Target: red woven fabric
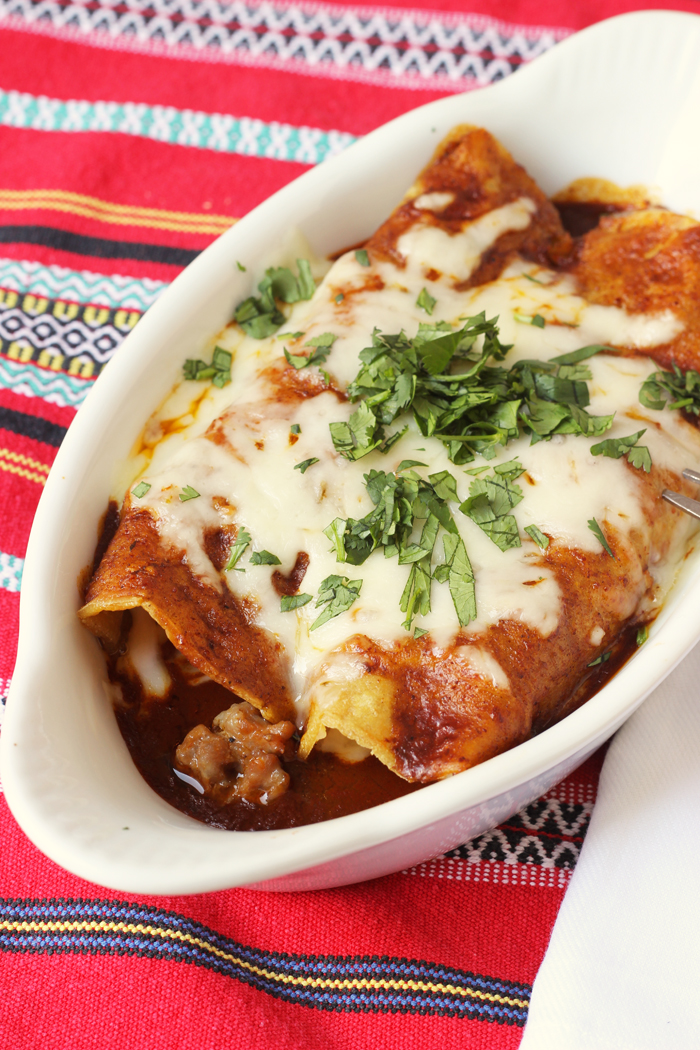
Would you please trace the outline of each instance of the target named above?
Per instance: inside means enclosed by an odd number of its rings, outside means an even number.
[[[698,10],[695,0],[638,4],[631,0],[588,0],[573,7],[559,0],[519,0],[506,7],[486,0],[459,6],[449,0],[404,0],[400,10],[367,1],[357,8],[318,4],[164,3],[89,4],[0,0],[0,489],[0,694],[7,695],[16,652],[22,561],[41,487],[61,438],[91,381],[159,290],[226,225],[328,154],[410,108],[458,90],[475,89],[508,74],[570,33],[602,18],[640,7]],[[590,817],[601,756],[507,825],[435,862],[372,883],[313,894],[276,895],[237,890],[185,898],[142,899],[111,893],[70,876],[38,853],[0,802],[0,967],[5,1000],[0,1023],[3,1047],[93,1050],[116,1046],[207,1050],[220,1045],[255,1048],[508,1048],[520,1043],[528,996]],[[398,998],[370,1003],[333,993],[326,999],[293,999],[301,984],[285,979],[289,965],[366,966],[383,955],[398,969]],[[464,1014],[439,997],[413,1002],[410,983],[421,962],[432,968],[428,985],[457,984],[472,1003],[518,1001],[510,1017]],[[257,952],[257,970],[273,973],[252,984],[245,952]],[[512,989],[480,997],[485,981],[510,983]],[[143,933],[142,904],[154,909]],[[116,920],[110,901],[124,902]],[[174,958],[172,945],[191,952]]]

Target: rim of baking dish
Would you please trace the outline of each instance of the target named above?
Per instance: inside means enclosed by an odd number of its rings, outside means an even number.
[[[448,96],[395,119],[278,192],[225,233],[180,274],[129,335],[96,382],[62,443],[41,499],[28,545],[21,592],[19,649],[2,736],[2,773],[8,804],[24,832],[49,857],[76,875],[128,893],[189,893],[272,880],[393,841],[514,790],[609,737],[686,654],[700,636],[700,605],[694,597],[700,578],[700,560],[691,557],[644,645],[607,686],[578,710],[538,736],[478,766],[381,806],[316,825],[265,832],[229,832],[203,825],[176,811],[152,792],[133,767],[105,696],[90,699],[100,682],[101,653],[74,616],[78,603],[75,569],[91,561],[100,506],[105,507],[111,473],[148,415],[168,390],[184,354],[168,359],[167,338],[201,340],[208,309],[216,332],[227,294],[233,306],[251,275],[236,275],[236,259],[261,258],[275,231],[298,224],[322,253],[359,241],[387,215],[444,134],[455,124],[470,122],[489,127],[550,194],[576,176],[591,175],[661,187],[664,203],[678,210],[700,209],[700,146],[688,139],[700,113],[700,16],[674,12],[638,12],[608,20],[571,37],[511,77],[478,92]],[[323,230],[303,229],[308,219],[349,199],[370,202],[358,220],[356,205],[334,212],[333,245]],[[118,798],[99,794],[122,771]],[[104,478],[104,499],[90,491],[85,479]],[[85,667],[73,667],[71,645],[84,654]],[[99,449],[109,439],[113,454]]]

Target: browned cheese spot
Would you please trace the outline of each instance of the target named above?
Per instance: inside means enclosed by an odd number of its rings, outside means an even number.
[[[307,570],[310,561],[308,553],[303,552],[299,552],[296,557],[295,563],[291,573],[287,576],[283,575],[279,570],[275,570],[272,575],[272,582],[275,589],[280,596],[291,596],[298,593]]]

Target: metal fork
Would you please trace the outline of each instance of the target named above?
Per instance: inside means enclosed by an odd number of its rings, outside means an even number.
[[[662,498],[682,510],[700,519],[700,501],[688,497],[682,494],[673,492],[669,490],[664,490],[662,494]],[[700,472],[690,469],[684,469],[682,475],[685,479],[700,484]]]

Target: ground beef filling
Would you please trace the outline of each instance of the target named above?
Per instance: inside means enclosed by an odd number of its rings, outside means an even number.
[[[284,794],[289,784],[290,777],[279,762],[296,728],[291,721],[281,721],[273,724],[267,723],[248,702],[234,704],[214,718],[211,730],[201,723],[191,730],[176,750],[176,763],[179,770],[194,778],[201,786],[205,795],[223,806],[237,799],[264,806]]]

